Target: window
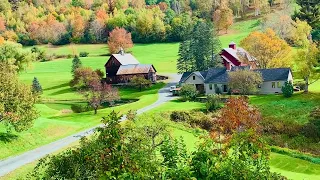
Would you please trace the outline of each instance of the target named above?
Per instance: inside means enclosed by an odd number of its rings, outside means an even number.
[[[223,85],[223,92],[228,92],[228,90],[227,85]]]
[[[193,80],[195,80],[195,76],[193,76]]]
[[[258,88],[261,88],[261,84],[260,85],[259,83]]]
[[[281,88],[281,82],[277,82],[277,87],[280,88]]]
[[[213,89],[213,85],[211,84],[209,84],[209,89],[212,90]]]
[[[272,82],[272,88],[275,88],[275,82]]]

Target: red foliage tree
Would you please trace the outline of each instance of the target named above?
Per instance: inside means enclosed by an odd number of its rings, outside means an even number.
[[[108,41],[108,45],[110,53],[117,53],[122,48],[125,50],[129,48],[133,47],[133,43],[131,37],[131,33],[129,33],[123,28],[116,28],[110,33]]]
[[[117,88],[113,88],[112,86],[108,84],[95,81],[93,81],[90,86],[89,91],[85,92],[84,95],[87,100],[88,104],[94,109],[94,114],[97,114],[97,111],[99,107],[101,107],[102,104],[108,102],[111,106],[114,102],[115,101],[120,99],[119,95],[118,90]]]

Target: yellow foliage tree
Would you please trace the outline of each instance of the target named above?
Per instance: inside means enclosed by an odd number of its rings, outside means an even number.
[[[291,49],[289,45],[283,40],[278,37],[273,30],[269,29],[268,29],[264,32],[259,32],[257,31],[253,32],[247,37],[240,42],[241,47],[242,47],[247,50],[250,54],[256,58],[258,63],[259,63],[260,68],[271,68],[288,67],[291,65],[290,56]]]
[[[306,21],[301,21],[298,19],[296,19],[296,21],[294,25],[295,27],[292,34],[292,40],[296,46],[300,47],[304,47],[304,48],[308,47],[309,43],[309,39],[308,39],[311,33],[312,28],[311,27]]]
[[[8,41],[17,42],[18,38],[17,34],[13,31],[11,30],[7,31],[5,31],[2,35],[4,39]]]
[[[220,30],[224,29],[226,32],[227,34],[228,29],[233,23],[233,11],[225,4],[221,4],[221,6],[214,12],[213,16],[213,20],[218,29],[219,30]]]
[[[0,37],[0,45],[4,43],[5,41],[5,40],[1,35]]]

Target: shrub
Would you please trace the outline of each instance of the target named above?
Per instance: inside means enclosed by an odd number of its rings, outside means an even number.
[[[215,92],[217,94],[221,94],[222,92],[220,87],[216,84],[214,84]]]
[[[190,120],[191,118],[191,116],[189,112],[183,111],[173,111],[170,116],[170,119],[175,122],[186,122]]]
[[[186,84],[188,85],[183,85],[181,89],[179,95],[180,93],[180,95],[184,101],[194,101],[196,98],[198,94],[198,91],[197,91],[195,86],[193,85]]]
[[[131,81],[131,83],[130,81],[131,86],[138,88],[141,92],[143,88],[147,88],[151,86],[152,82],[151,81],[146,79],[143,77],[138,76],[134,76]]]
[[[173,111],[170,116],[170,119],[175,122],[184,122],[189,124],[193,127],[199,127],[206,130],[210,131],[212,128],[214,124],[213,123],[210,116],[206,115],[202,112],[192,111],[191,112],[185,111]]]
[[[206,105],[207,111],[211,112],[216,110],[220,108],[221,107],[220,104],[221,101],[220,96],[215,94],[216,95],[209,95],[207,96],[207,100]]]
[[[261,122],[263,132],[267,134],[285,134],[289,136],[289,137],[293,137],[300,133],[302,129],[303,126],[294,121],[286,121],[270,118],[264,118]]]
[[[317,140],[315,141],[319,141],[320,137],[320,107],[316,108],[311,112],[310,117],[311,118],[308,123],[304,125],[303,130],[303,134],[307,137],[312,138]]]
[[[79,55],[81,57],[86,57],[90,54],[87,52],[80,52]]]
[[[292,83],[286,81],[284,85],[281,89],[284,96],[284,97],[288,98],[292,96],[293,92],[293,87]]]
[[[86,112],[90,110],[88,106],[76,104],[72,104],[74,105],[71,105],[71,110],[75,113],[79,113]]]

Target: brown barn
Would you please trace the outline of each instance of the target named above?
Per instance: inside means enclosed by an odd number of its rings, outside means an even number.
[[[140,76],[153,82],[156,82],[156,70],[152,64],[140,64],[138,60],[135,57],[128,53],[124,53],[122,50],[119,54],[112,54],[111,56],[105,65],[106,73],[106,81],[109,83],[115,84],[122,83],[128,83],[135,76]]]

